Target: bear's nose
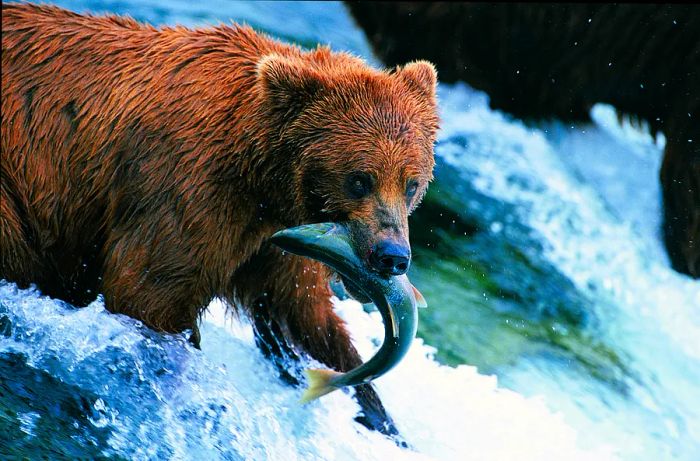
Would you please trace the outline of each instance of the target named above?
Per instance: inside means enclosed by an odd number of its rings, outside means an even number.
[[[384,275],[401,275],[407,272],[410,265],[410,260],[411,256],[409,248],[392,241],[382,241],[375,246],[369,256],[369,262],[372,268]]]

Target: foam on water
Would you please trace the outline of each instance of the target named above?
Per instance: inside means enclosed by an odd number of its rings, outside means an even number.
[[[255,346],[249,324],[226,316],[221,302],[213,302],[202,326],[202,351],[194,350],[183,337],[153,334],[128,317],[108,314],[100,300],[78,310],[29,290],[18,290],[13,284],[0,283],[2,309],[12,325],[10,336],[0,342],[0,354],[20,353],[30,367],[46,370],[65,384],[72,385],[89,395],[92,414],[89,420],[95,427],[108,430],[107,446],[99,447],[104,455],[122,455],[134,459],[259,459],[312,460],[457,459],[464,458],[496,460],[525,459],[604,459],[611,456],[602,446],[595,453],[578,448],[576,432],[548,409],[540,399],[530,399],[498,387],[495,377],[480,376],[472,366],[446,367],[434,362],[431,349],[418,340],[398,368],[376,382],[381,396],[413,450],[399,449],[393,442],[352,422],[358,407],[347,393],[337,392],[304,407],[298,403],[302,390],[285,386]],[[384,331],[378,313],[368,315],[355,301],[337,302],[336,307],[349,324],[359,350],[366,358],[372,354]],[[50,416],[24,414],[22,431],[32,434],[30,419]]]
[[[700,407],[691,402],[700,402],[700,308],[700,283],[671,270],[658,239],[659,207],[657,174],[661,150],[651,140],[616,124],[612,110],[599,106],[593,114],[598,126],[564,128],[553,123],[554,133],[545,134],[488,109],[486,96],[463,85],[442,86],[443,129],[438,153],[482,194],[513,205],[516,215],[511,221],[527,225],[534,240],[541,242],[543,255],[593,301],[590,309],[597,321],[600,340],[612,345],[627,361],[634,376],[626,379],[630,394],[623,399],[590,383],[577,382],[566,366],[555,367],[538,357],[522,362],[508,374],[509,384],[526,392],[544,393],[555,408],[569,408],[567,414],[586,435],[587,440],[608,440],[627,459],[696,459],[700,454]],[[450,139],[466,142],[466,148],[453,148]],[[536,369],[545,369],[550,379],[538,380],[533,378],[544,373]],[[640,210],[629,211],[641,198]],[[642,167],[632,170],[634,157]]]

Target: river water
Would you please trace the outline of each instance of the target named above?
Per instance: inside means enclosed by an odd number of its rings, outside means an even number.
[[[420,313],[419,338],[402,364],[376,382],[379,393],[411,448],[402,448],[352,422],[358,407],[347,393],[337,392],[304,407],[297,403],[302,390],[286,386],[255,346],[251,327],[245,320],[228,317],[222,303],[214,300],[202,325],[202,351],[192,349],[181,335],[165,336],[147,330],[132,319],[107,313],[100,298],[82,310],[0,281],[0,457],[50,458],[311,460],[458,459],[509,460],[617,459],[634,460],[700,460],[700,283],[671,271],[659,238],[660,201],[657,174],[664,140],[617,121],[612,107],[595,106],[591,124],[570,126],[554,121],[530,126],[488,107],[488,97],[462,84],[439,86],[442,126],[436,150],[436,178],[421,209],[410,219],[415,258],[410,276],[431,305]],[[124,13],[153,24],[202,25],[234,20],[308,47],[320,42],[358,54],[377,66],[362,35],[340,3],[64,0],[56,3],[74,10]],[[371,357],[382,335],[381,317],[351,300],[335,302],[364,358]]]

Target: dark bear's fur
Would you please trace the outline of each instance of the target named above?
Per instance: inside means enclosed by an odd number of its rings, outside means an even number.
[[[694,5],[517,4],[511,3],[494,4],[374,2],[348,2],[350,10],[371,41],[378,56],[388,64],[419,58],[434,61],[443,82],[462,80],[489,94],[492,106],[524,118],[557,118],[576,121],[588,120],[590,106],[599,102],[612,104],[619,112],[646,120],[653,131],[663,131],[667,140],[660,177],[663,193],[665,242],[673,267],[681,272],[700,278],[700,8]]]
[[[285,348],[268,342],[283,338],[327,365],[343,372],[362,363],[342,320],[332,311],[327,268],[308,259],[285,255],[265,242],[276,230],[314,221],[349,221],[359,248],[368,254],[382,237],[407,239],[407,217],[420,200],[432,175],[434,141],[437,128],[434,67],[422,61],[387,71],[373,70],[358,58],[321,47],[308,52],[267,38],[247,27],[223,26],[194,30],[181,27],[153,28],[119,16],[93,17],[46,6],[2,4],[2,200],[0,204],[0,276],[24,287],[34,283],[46,294],[82,306],[103,292],[107,310],[135,317],[156,330],[170,332],[197,331],[197,319],[213,297],[220,297],[254,318],[266,352],[277,356]],[[387,433],[396,432],[371,385],[356,388],[366,424]],[[360,196],[354,181],[362,179]]]

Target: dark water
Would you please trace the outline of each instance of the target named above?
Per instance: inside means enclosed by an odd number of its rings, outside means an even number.
[[[158,335],[125,318],[107,314],[99,300],[81,311],[3,283],[0,289],[0,456],[104,457],[134,459],[465,459],[700,459],[700,284],[670,271],[658,239],[659,194],[656,176],[661,146],[647,135],[618,124],[609,107],[595,107],[593,125],[569,127],[556,122],[532,128],[489,109],[486,96],[460,84],[439,88],[443,125],[437,149],[436,179],[422,207],[412,216],[411,233],[415,256],[410,276],[428,300],[431,308],[420,312],[419,340],[403,364],[377,382],[381,396],[414,450],[404,450],[351,422],[357,407],[347,395],[333,395],[307,408],[297,405],[299,391],[284,386],[256,349],[246,322],[224,322],[221,303],[214,303],[204,326],[202,352],[191,349],[183,338]],[[125,13],[149,23],[198,25],[237,20],[275,36],[307,47],[319,42],[363,56],[376,65],[360,32],[339,3],[249,2],[63,1],[57,4],[79,11]],[[359,348],[368,358],[381,334],[381,322],[352,302],[338,302],[339,312],[347,319]]]

